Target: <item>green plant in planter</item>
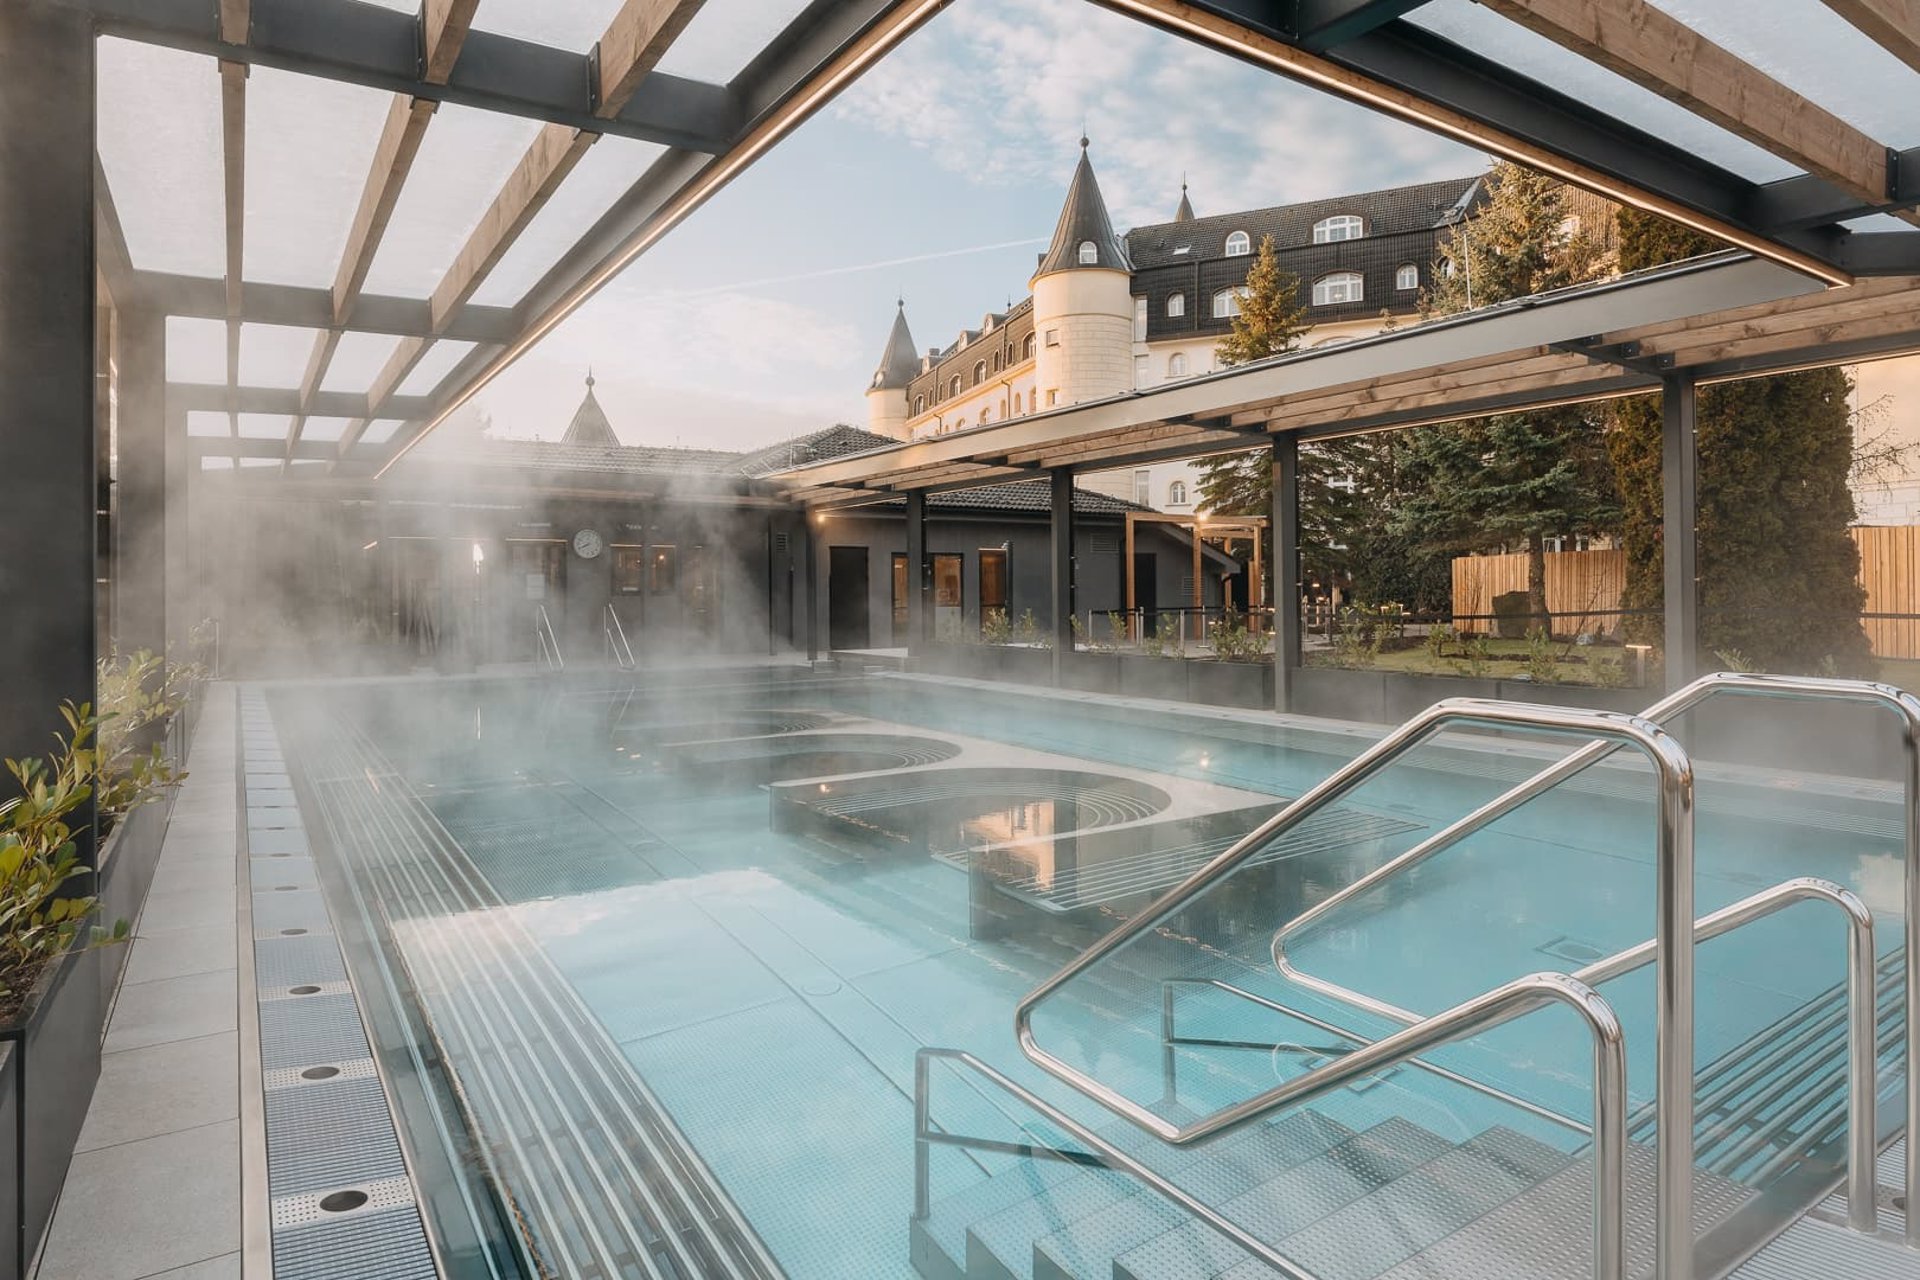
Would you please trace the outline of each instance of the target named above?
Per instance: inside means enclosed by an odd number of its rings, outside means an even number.
[[[1012,626],[1006,610],[1002,608],[990,608],[984,611],[981,629],[981,639],[984,644],[1001,645],[1009,644],[1012,634]]]
[[[95,718],[92,768],[103,834],[135,807],[156,797],[162,788],[184,781],[185,772],[174,767],[159,740],[142,745],[151,726],[162,726],[184,707],[189,690],[199,673],[192,664],[168,663],[151,651],[141,650],[126,658],[116,653],[98,663],[99,714]],[[69,731],[78,734],[76,719],[69,716]]]
[[[22,793],[0,807],[0,1025],[17,1021],[22,1003],[43,971],[74,945],[98,901],[90,895],[62,895],[67,883],[90,869],[80,863],[71,815],[97,794],[93,782],[101,757],[94,737],[101,722],[88,705],[66,704],[60,710],[69,728],[51,762],[33,758],[5,762]],[[93,929],[94,942],[123,939],[129,930],[123,919],[110,930]]]
[[[1531,683],[1555,683],[1557,675],[1557,661],[1553,651],[1551,638],[1544,627],[1536,626],[1529,630],[1526,638],[1527,646],[1526,668]]]
[[[1483,678],[1486,674],[1491,655],[1490,643],[1485,635],[1476,633],[1466,638],[1462,644],[1462,651],[1465,673],[1474,678]]]
[[[1106,614],[1108,631],[1107,648],[1117,651],[1129,641],[1129,628],[1126,616],[1119,612],[1111,611]]]

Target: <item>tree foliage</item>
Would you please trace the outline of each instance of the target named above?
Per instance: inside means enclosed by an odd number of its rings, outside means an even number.
[[[1847,531],[1856,513],[1847,481],[1855,462],[1849,378],[1843,369],[1831,368],[1740,381],[1700,390],[1696,406],[1697,511],[1701,646],[1706,653],[1738,653],[1750,667],[1774,671],[1859,673],[1868,669],[1869,647],[1857,617],[1865,601],[1858,579],[1858,551]],[[1664,606],[1662,522],[1662,420],[1657,397],[1617,401],[1610,410],[1609,450],[1623,500],[1622,532],[1627,564],[1624,608],[1652,611],[1633,620],[1629,632],[1646,643],[1663,641],[1658,611]],[[1722,248],[1718,242],[1655,215],[1623,209],[1619,216],[1623,270],[1643,269]]]
[[[1431,553],[1493,551],[1520,543],[1529,555],[1529,611],[1545,615],[1545,540],[1552,536],[1610,531],[1620,515],[1598,413],[1575,406],[1447,424],[1407,432],[1408,495],[1390,523],[1396,536]],[[1425,315],[1443,315],[1590,282],[1609,269],[1603,247],[1568,214],[1563,186],[1557,179],[1501,161],[1488,176],[1486,199],[1443,244],[1433,283],[1421,301]]]

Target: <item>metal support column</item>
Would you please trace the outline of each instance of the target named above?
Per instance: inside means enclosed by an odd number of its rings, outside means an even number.
[[[1663,431],[1662,504],[1665,687],[1671,692],[1688,684],[1696,677],[1699,658],[1699,607],[1697,541],[1697,483],[1696,388],[1691,376],[1683,373],[1666,376],[1662,384]]]
[[[169,634],[167,413],[165,403],[165,317],[149,307],[122,305],[119,310],[117,329],[117,406],[118,438],[116,488],[117,527],[114,532],[116,563],[110,576],[116,593],[113,643],[122,654],[143,650],[165,653]]]
[[[926,493],[917,490],[906,493],[907,625],[907,646],[910,655],[931,640],[932,602],[931,565],[926,546]]]
[[[822,517],[811,513],[806,516],[803,534],[805,554],[804,559],[805,621],[807,656],[809,665],[818,661],[821,647],[820,628],[824,612],[821,599],[825,584],[820,565],[821,559],[819,545],[823,537]]]
[[[162,418],[165,489],[163,504],[163,533],[166,592],[165,607],[167,644],[183,661],[191,660],[190,647],[194,627],[209,611],[201,607],[191,570],[192,527],[189,517],[193,464],[188,442],[185,411],[167,403],[162,410]]]
[[[1275,436],[1272,445],[1272,494],[1273,580],[1274,699],[1276,709],[1283,712],[1293,710],[1295,675],[1301,665],[1302,619],[1300,604],[1299,511],[1299,471],[1297,438],[1291,435]]]
[[[0,539],[0,595],[19,613],[0,632],[0,757],[44,756],[52,747],[61,701],[94,702],[96,644],[95,266],[94,261],[94,42],[88,13],[54,6],[0,4],[0,282],[0,388],[0,476],[4,476],[9,508]],[[91,861],[91,805],[75,816],[82,864]]]
[[[1074,565],[1072,514],[1073,480],[1072,472],[1064,467],[1050,471],[1050,546],[1053,658],[1053,684],[1064,685],[1064,673],[1074,646],[1072,623],[1074,607],[1073,569]]]

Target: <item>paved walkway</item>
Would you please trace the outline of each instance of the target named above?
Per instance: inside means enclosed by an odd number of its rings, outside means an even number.
[[[236,941],[237,859],[234,688],[211,685],[188,763],[190,775],[179,797],[108,1027],[101,1076],[36,1273],[39,1280],[239,1280],[242,1252]]]

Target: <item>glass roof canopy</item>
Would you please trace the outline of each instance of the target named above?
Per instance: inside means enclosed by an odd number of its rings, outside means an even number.
[[[252,474],[377,474],[632,259],[948,2],[944,0],[432,0],[49,0],[97,17],[101,261],[114,288],[168,313],[169,404],[204,459],[239,459]],[[1230,0],[1094,0],[1181,36],[1687,222],[1830,283],[1920,270],[1920,39],[1909,5],[1874,0],[1667,0],[1655,5],[1604,0],[1300,0],[1287,27],[1250,22]]]

